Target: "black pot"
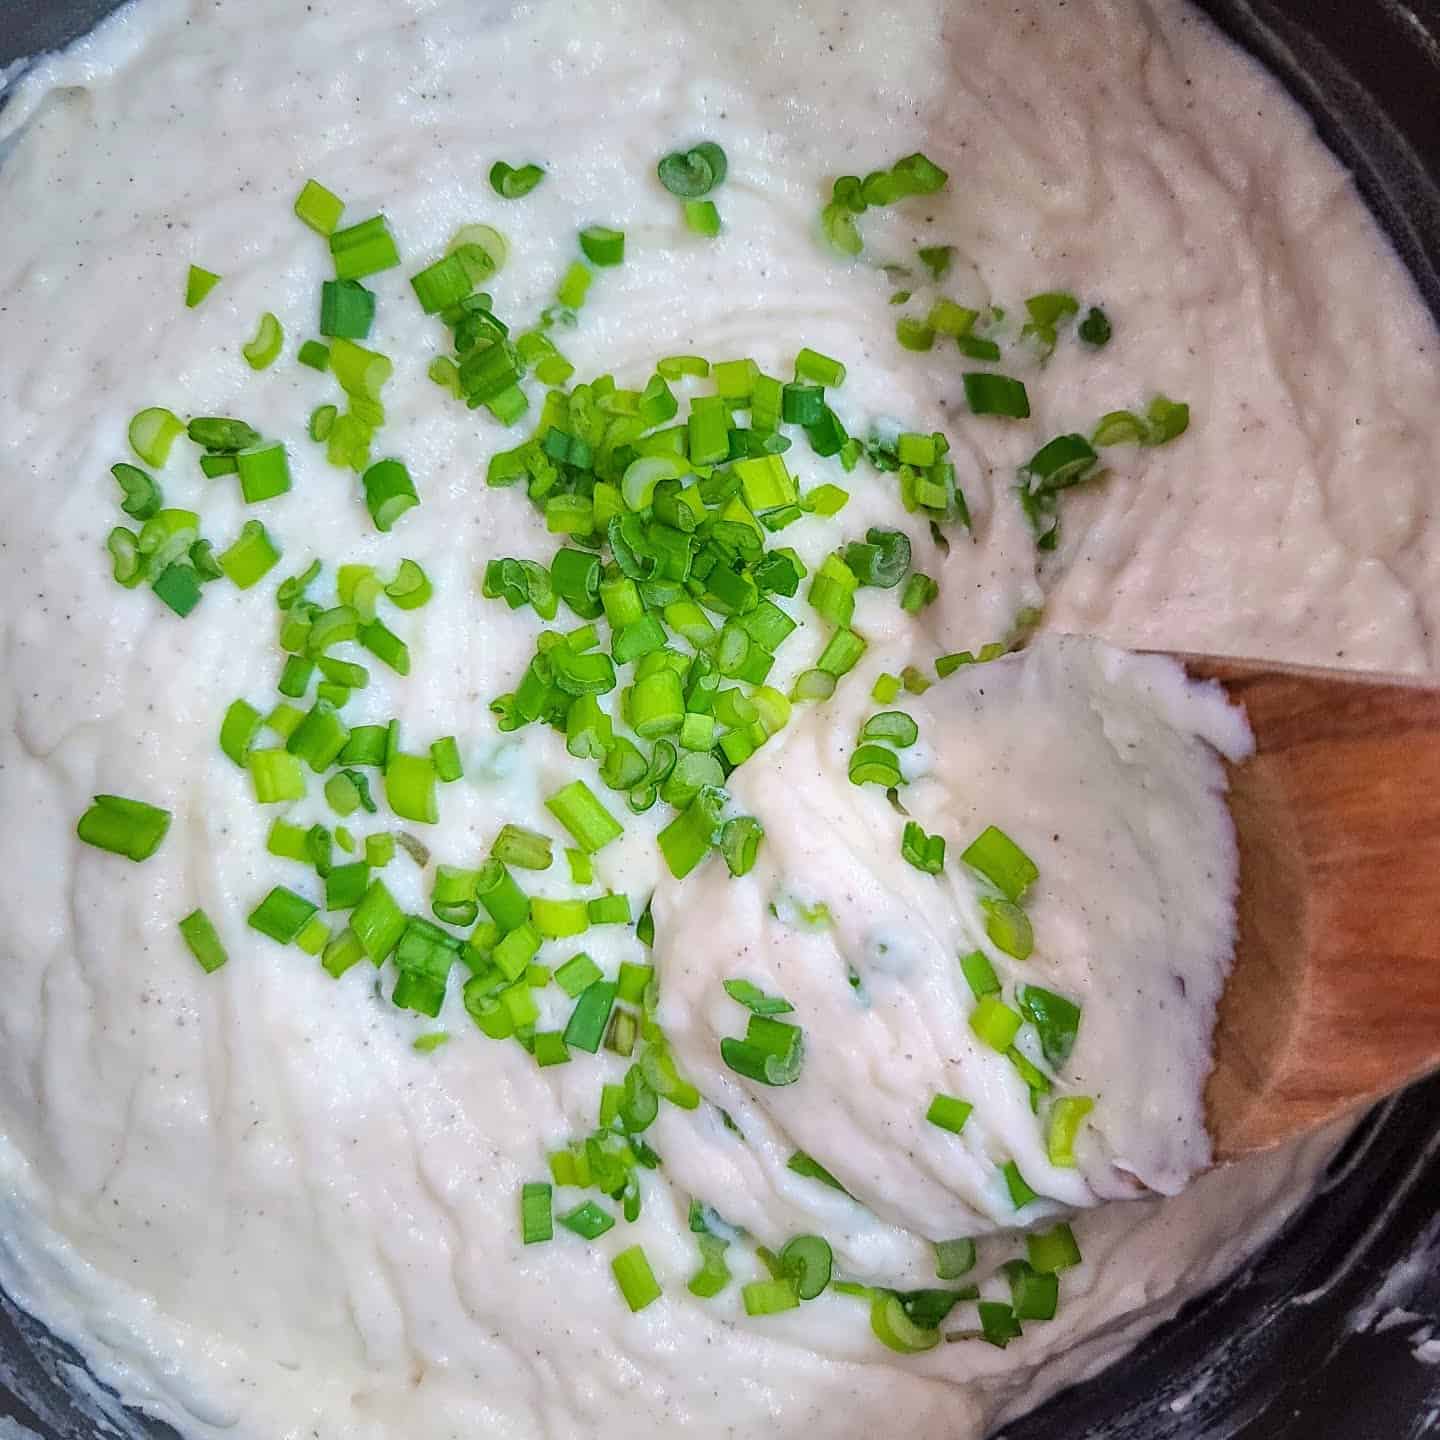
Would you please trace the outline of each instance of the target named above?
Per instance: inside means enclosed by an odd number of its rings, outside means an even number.
[[[1122,1360],[1004,1430],[1005,1440],[1419,1440],[1440,1422],[1440,1367],[1421,1364],[1414,1352],[1440,1318],[1440,1084],[1438,1077],[1385,1104],[1368,1118],[1333,1165],[1325,1185],[1274,1241],[1218,1289],[1192,1303]],[[1199,0],[1219,25],[1266,64],[1309,112],[1324,139],[1347,165],[1440,320],[1440,0]],[[10,1415],[48,1440],[89,1440],[93,1422],[70,1398],[75,1353],[0,1294],[0,1369],[12,1383],[0,1391],[0,1415]],[[0,11],[0,66],[75,39],[115,6],[112,0],[53,0],[33,6],[10,0]],[[171,1438],[170,1427],[136,1416],[145,1434]]]

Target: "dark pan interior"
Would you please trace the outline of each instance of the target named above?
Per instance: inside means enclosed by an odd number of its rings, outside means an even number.
[[[1440,1250],[1435,1246],[1440,1192],[1440,1082],[1440,1077],[1413,1088],[1369,1117],[1334,1165],[1330,1181],[1272,1244],[1217,1290],[1199,1299],[1095,1380],[1073,1387],[1004,1432],[1007,1440],[1414,1440],[1431,1430],[1440,1409],[1440,1370],[1416,1359],[1417,1341],[1428,1336],[1427,1317],[1440,1316]],[[1392,238],[1432,311],[1440,318],[1440,0],[1199,0],[1218,24],[1273,71],[1311,115],[1324,139],[1355,174],[1360,189]],[[87,1440],[94,1423],[71,1399],[66,1379],[79,1357],[0,1295],[0,1352],[13,1384],[0,1392],[0,1415],[10,1415],[48,1440]],[[110,0],[53,0],[30,4],[0,3],[0,64],[64,44],[114,8]],[[169,1438],[169,1427],[141,1420],[147,1434]]]

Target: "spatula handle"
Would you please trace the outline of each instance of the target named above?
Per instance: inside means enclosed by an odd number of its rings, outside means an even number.
[[[1239,838],[1241,886],[1236,964],[1219,1009],[1215,1066],[1207,1091],[1207,1113],[1219,1160],[1275,1145],[1366,1104],[1440,1065],[1440,689],[1419,681],[1185,655],[1192,676],[1218,679],[1247,712],[1257,745],[1255,757],[1231,770],[1231,807]]]

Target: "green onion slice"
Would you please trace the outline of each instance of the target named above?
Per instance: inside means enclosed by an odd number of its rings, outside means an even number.
[[[144,802],[113,795],[95,795],[92,804],[79,819],[76,832],[80,840],[96,848],[120,855],[135,862],[142,862],[154,854],[167,834],[171,819],[170,812]]]
[[[729,996],[756,1015],[768,1016],[789,1013],[795,1008],[785,997],[770,996],[753,983],[742,978],[724,980],[723,987]]]
[[[260,319],[255,336],[242,347],[242,354],[251,368],[258,371],[267,368],[278,356],[283,348],[284,332],[277,317],[272,312],[265,312]]]
[[[529,163],[514,168],[505,161],[495,161],[489,173],[489,182],[493,190],[504,199],[521,199],[537,187],[545,177],[545,170],[537,164]]]

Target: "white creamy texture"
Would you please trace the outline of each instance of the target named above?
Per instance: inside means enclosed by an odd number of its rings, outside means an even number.
[[[795,723],[731,780],[737,807],[760,818],[767,837],[755,870],[737,882],[720,866],[703,867],[678,884],[663,877],[655,898],[656,960],[664,979],[659,1018],[687,1074],[741,1132],[667,1111],[658,1138],[670,1177],[773,1247],[792,1234],[815,1230],[832,1239],[846,1267],[877,1281],[901,1274],[922,1285],[934,1275],[929,1242],[1011,1227],[1148,1188],[1174,1194],[1211,1158],[1201,1102],[1214,1012],[1233,946],[1233,899],[1237,866],[1218,747],[1238,760],[1250,749],[1245,723],[1214,688],[1188,683],[1178,664],[1067,639],[1039,638],[1026,653],[961,671],[905,704],[921,737],[902,757],[906,815],[947,840],[950,865],[932,878],[900,857],[902,818],[879,787],[850,785],[846,770],[863,719],[879,707],[857,686]],[[1057,1074],[1059,1092],[1092,1096],[1098,1106],[1077,1147],[1078,1169],[1053,1166],[1018,1069],[969,1030],[973,999],[957,959],[979,948],[1013,997],[1013,984],[1043,986],[1082,1005],[1077,1047]],[[720,1038],[743,1033],[747,1014],[721,987],[739,977],[789,1001],[806,1037],[806,1063],[795,1084],[772,1088],[744,1080],[720,1060]],[[1028,960],[1013,961],[987,938],[980,897],[991,892],[957,857],[988,824],[997,824],[1035,860],[1041,875],[1024,900],[1037,940]],[[958,1137],[927,1122],[924,1109],[937,1092],[974,1102],[975,1111]],[[1042,1198],[1018,1215],[997,1166],[1011,1159]],[[822,1163],[855,1200],[785,1168],[797,1148]],[[1019,1038],[1033,1064],[1049,1068],[1030,1029]],[[823,904],[833,924],[806,924],[797,912]]]
[[[399,360],[382,444],[411,463],[426,502],[383,538],[301,432],[331,383],[287,362],[256,378],[237,354],[265,308],[305,335],[327,256],[287,207],[311,172],[349,198],[358,217],[383,204],[408,258],[430,259],[460,222],[492,220],[517,243],[495,290],[503,314],[531,318],[550,294],[577,225],[607,220],[628,230],[627,265],[600,277],[566,351],[581,369],[640,381],[657,354],[752,355],[774,374],[806,343],[852,367],[835,403],[858,430],[875,413],[950,434],[977,528],[943,560],[913,524],[917,564],[942,580],[935,642],[969,648],[1007,633],[1018,609],[1046,597],[1048,625],[1134,645],[1236,651],[1413,671],[1430,668],[1437,540],[1430,513],[1437,386],[1433,328],[1346,181],[1278,91],[1179,3],[970,3],[882,8],[625,5],[504,10],[455,0],[423,5],[143,2],[95,43],[30,77],[0,120],[0,134],[32,118],[0,174],[8,241],[0,258],[0,476],[7,492],[0,790],[8,1001],[0,1015],[4,1185],[0,1281],[88,1350],[103,1378],[191,1432],[249,1435],[691,1434],[854,1435],[883,1424],[919,1437],[965,1436],[1109,1358],[1187,1292],[1224,1273],[1304,1195],[1326,1143],[1202,1180],[1175,1201],[1104,1207],[1077,1224],[1087,1263],[1066,1276],[1061,1314],[1006,1351],[956,1344],[907,1361],[879,1350],[854,1302],[830,1295],[788,1315],[746,1322],[734,1290],[704,1306],[683,1293],[695,1259],[681,1191],[650,1184],[643,1219],[588,1248],[572,1238],[522,1251],[514,1196],[552,1144],[591,1125],[602,1061],[539,1074],[516,1047],[481,1042],[452,998],[443,1022],[458,1038],[431,1057],[410,1050],[417,1027],[353,973],[342,984],[246,931],[240,918],[277,876],[245,781],[213,749],[222,704],[274,685],[272,586],[214,596],[185,624],[109,582],[102,552],[127,417],[142,404],[254,416],[289,440],[297,486],[264,512],[298,570],[310,545],[331,560],[424,558],[438,593],[402,626],[416,658],[411,682],[371,685],[360,719],[398,713],[416,744],[455,729],[471,778],[446,792],[436,854],[478,858],[503,819],[546,824],[538,799],[574,768],[549,733],[500,747],[483,704],[524,663],[531,626],[474,593],[484,558],[551,548],[523,498],[479,483],[495,428],[448,405],[423,375],[439,331],[417,313],[401,271],[381,278],[376,344]],[[899,350],[884,276],[821,254],[810,231],[827,176],[879,166],[920,147],[952,172],[948,192],[862,221],[872,257],[908,260],[917,242],[960,247],[951,295],[1004,302],[1062,284],[1106,303],[1117,339],[1099,355],[1066,344],[1030,383],[1037,423],[1022,430],[962,414],[954,353]],[[1109,452],[1110,479],[1066,500],[1062,547],[1040,573],[1008,483],[1035,440],[1159,389],[1193,404],[1191,433],[1164,451]],[[96,789],[143,795],[176,811],[170,842],[142,871],[74,844],[73,820]],[[651,171],[660,150],[703,134],[731,155],[719,242],[688,238]],[[788,531],[808,561],[896,511],[892,481],[861,476],[840,522]],[[854,685],[927,643],[886,594],[867,593],[856,615],[873,648]],[[616,1305],[608,1254],[642,1240],[668,1295],[633,1318]],[[172,502],[203,501],[206,532],[226,540],[243,519],[231,487],[202,485],[178,460],[161,477]],[[179,945],[174,920],[198,903],[218,918],[233,961],[205,978]],[[636,823],[598,876],[643,898],[656,877],[650,840]],[[496,201],[483,178],[500,157],[545,162],[550,178],[521,205]],[[197,312],[178,303],[190,260],[227,277]],[[819,648],[813,625],[781,652],[791,670]],[[425,888],[403,860],[392,871],[410,905]],[[627,951],[586,940],[603,964]]]

